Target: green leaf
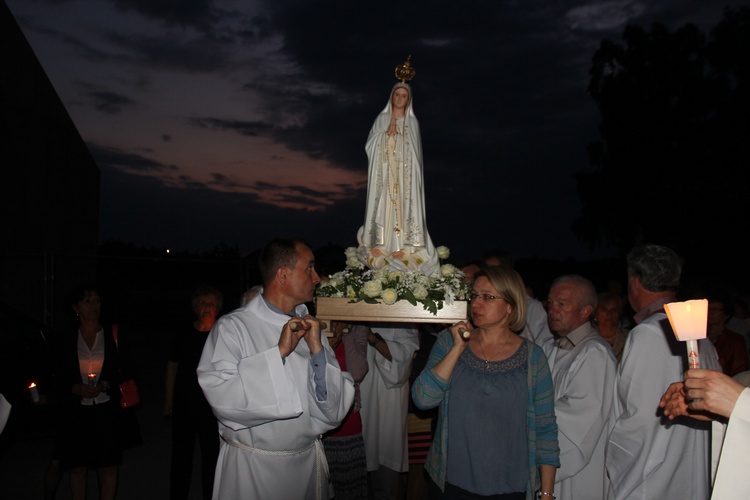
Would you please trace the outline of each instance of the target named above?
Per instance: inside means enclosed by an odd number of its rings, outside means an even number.
[[[425,300],[424,303],[424,309],[427,310],[434,315],[437,315],[437,307],[435,301],[431,300]]]
[[[407,300],[410,304],[414,306],[417,305],[417,301],[410,289],[405,289],[401,297],[402,299]]]

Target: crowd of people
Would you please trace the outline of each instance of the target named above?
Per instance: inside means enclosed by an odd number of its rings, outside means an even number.
[[[208,499],[266,498],[273,499],[574,499],[578,500],[684,498],[703,500],[742,496],[749,486],[739,471],[746,465],[748,378],[747,324],[734,301],[721,294],[709,293],[708,338],[699,341],[701,370],[688,370],[685,347],[678,344],[666,318],[663,305],[678,299],[682,261],[671,249],[656,245],[637,246],[627,257],[627,293],[598,289],[590,279],[573,274],[556,277],[543,300],[534,299],[508,253],[496,251],[460,266],[471,288],[469,318],[452,325],[322,322],[315,317],[313,299],[320,280],[312,250],[300,240],[277,237],[262,250],[259,266],[262,283],[240,298],[240,308],[222,316],[223,294],[211,286],[199,286],[191,296],[194,321],[177,332],[167,363],[163,414],[173,419],[170,499],[188,499],[196,440],[200,448],[202,497]],[[129,412],[120,406],[118,384],[131,377],[132,355],[117,334],[117,325],[100,323],[101,299],[95,287],[83,287],[70,300],[78,321],[60,358],[68,395],[48,479],[53,486],[61,471],[68,471],[72,498],[85,498],[87,470],[97,470],[101,498],[115,498],[122,450],[140,438],[120,435]]]
[[[298,259],[280,260],[264,273],[263,290],[247,306],[222,318],[210,336],[197,373],[214,411],[231,412],[236,420],[218,421],[221,435],[246,439],[233,445],[225,436],[214,486],[214,498],[229,498],[225,492],[261,488],[250,479],[260,470],[269,475],[293,468],[299,483],[282,489],[289,498],[441,498],[643,499],[679,497],[709,499],[713,476],[710,425],[688,416],[676,402],[687,390],[670,394],[663,413],[658,406],[670,384],[681,382],[687,367],[685,349],[678,346],[665,318],[664,304],[677,300],[682,261],[670,248],[654,245],[641,246],[629,253],[627,298],[609,290],[598,293],[593,283],[581,275],[563,275],[554,280],[544,301],[533,299],[507,253],[493,252],[462,267],[472,287],[470,319],[441,329],[382,323],[334,324],[329,346],[317,321],[302,304],[309,302],[319,281],[309,248],[297,240],[281,240]],[[701,366],[733,375],[748,370],[744,337],[728,328],[727,303],[711,300],[708,338],[700,341]],[[284,313],[263,343],[244,339],[258,319],[251,309]],[[267,437],[293,428],[295,438],[287,447]],[[320,475],[319,448],[328,456],[329,482]],[[275,300],[268,287],[293,293],[294,300]],[[273,394],[266,394],[275,370],[279,370]],[[264,494],[278,496],[281,486],[273,483]],[[257,364],[263,377],[250,377],[250,366]],[[309,344],[322,339],[324,357]],[[286,337],[305,348],[288,350]],[[292,359],[306,370],[285,366]],[[736,353],[736,337],[742,342],[742,353]],[[719,338],[732,339],[724,349]],[[244,397],[227,397],[237,390]],[[626,300],[634,314],[626,314]]]

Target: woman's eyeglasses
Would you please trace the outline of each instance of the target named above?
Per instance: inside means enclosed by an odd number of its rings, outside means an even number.
[[[504,297],[500,296],[495,296],[487,294],[477,294],[473,293],[469,295],[469,300],[471,301],[475,301],[479,299],[480,299],[487,302],[487,301],[498,300],[505,300]]]

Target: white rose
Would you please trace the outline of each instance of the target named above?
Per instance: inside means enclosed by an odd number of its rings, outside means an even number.
[[[427,297],[428,293],[427,289],[422,285],[420,284],[416,284],[412,290],[412,293],[417,300],[423,300]]]
[[[430,278],[423,274],[421,274],[417,276],[417,283],[418,283],[426,287],[430,286],[431,282]]]
[[[440,267],[440,272],[443,277],[447,277],[449,278],[455,275],[458,269],[454,266],[450,264],[445,264]]]
[[[440,260],[441,259],[447,259],[450,255],[450,249],[444,246],[438,246],[436,250],[437,250],[437,254]]]
[[[346,296],[349,298],[356,298],[357,295],[355,291],[352,286],[348,285],[346,289]]]
[[[357,248],[353,247],[348,247],[345,251],[345,255],[347,259],[356,258],[357,256]]]
[[[394,304],[398,299],[398,294],[393,288],[389,288],[382,291],[381,296],[384,303],[388,305]]]
[[[386,279],[387,275],[387,271],[384,269],[379,269],[375,271],[371,275],[373,280],[381,281]]]
[[[365,283],[363,287],[363,290],[366,295],[373,298],[377,297],[381,295],[382,287],[380,281],[372,280]]]
[[[356,269],[362,267],[362,264],[356,256],[348,257],[347,258],[346,263],[346,267],[350,269]]]

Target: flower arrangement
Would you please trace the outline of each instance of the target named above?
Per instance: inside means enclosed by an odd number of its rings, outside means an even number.
[[[351,247],[346,249],[347,262],[346,269],[330,276],[328,281],[319,283],[316,293],[317,297],[327,297],[350,298],[352,303],[361,301],[374,304],[380,301],[389,305],[403,299],[414,305],[421,303],[425,309],[434,314],[443,307],[443,303],[450,305],[456,300],[466,300],[470,291],[469,285],[462,281],[463,273],[451,264],[440,265],[440,273],[433,276],[428,276],[415,270],[370,269],[364,271],[364,266],[357,256],[357,248]],[[440,247],[438,252],[446,258],[449,254],[447,247]]]

